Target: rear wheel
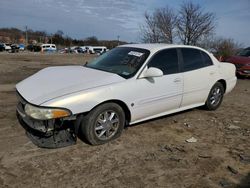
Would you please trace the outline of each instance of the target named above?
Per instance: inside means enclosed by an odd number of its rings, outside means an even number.
[[[219,82],[218,82],[211,88],[213,89],[211,89],[206,102],[205,105],[206,109],[209,110],[216,110],[220,105],[223,99],[224,93],[225,92],[224,89],[223,85]]]
[[[91,111],[84,117],[81,125],[81,129],[82,133],[89,143],[93,145],[98,145],[106,143],[120,136],[124,127],[125,121],[125,117],[123,109],[117,104],[113,103],[105,103],[95,108]]]

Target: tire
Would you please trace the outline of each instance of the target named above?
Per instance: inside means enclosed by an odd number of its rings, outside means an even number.
[[[215,110],[220,106],[223,99],[224,93],[225,91],[223,86],[220,82],[216,82],[218,83],[215,83],[213,87],[212,87],[210,91],[207,99],[205,104],[205,108],[210,111]]]
[[[118,104],[114,103],[105,103],[99,106],[98,106],[89,112],[83,119],[80,126],[80,130],[82,134],[88,142],[92,145],[97,145],[104,144],[119,137],[121,134],[124,128],[125,122],[125,115],[123,110]]]

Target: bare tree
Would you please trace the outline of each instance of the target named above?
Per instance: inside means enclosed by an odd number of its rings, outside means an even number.
[[[96,36],[93,36],[86,38],[85,41],[87,45],[98,45],[99,44],[98,39]]]
[[[177,24],[177,31],[179,38],[183,44],[190,45],[195,45],[203,38],[207,36],[213,32],[215,27],[214,22],[215,24],[215,17],[213,13],[205,12],[205,14],[200,6],[200,5],[192,3],[193,2],[184,2],[181,6],[179,13]]]
[[[174,11],[168,7],[164,8],[156,9],[153,14],[145,13],[145,25],[141,28],[142,34],[142,38],[144,42],[149,42],[154,43],[156,42],[173,43],[176,38],[180,42],[187,45],[196,45],[205,38],[212,34],[214,30],[215,26],[215,17],[213,13],[203,11],[199,4],[195,4],[191,2],[185,2],[181,5],[180,10],[177,16]]]
[[[64,32],[61,30],[57,30],[57,33],[56,31],[55,35],[62,36],[64,35]]]
[[[157,42],[173,43],[174,33],[174,29],[176,25],[176,22],[177,18],[173,10],[167,7],[166,8],[156,9],[152,15],[145,13],[145,25],[141,28],[142,32],[142,37],[144,42],[156,43]]]
[[[143,42],[156,43],[160,42],[160,38],[157,26],[155,17],[154,16],[149,14],[146,12],[144,16],[145,18],[145,26],[144,24],[141,28],[142,38]]]
[[[230,56],[234,55],[241,49],[243,45],[234,41],[233,39],[229,38],[216,38],[212,41],[211,45],[211,49],[215,52],[215,54],[220,60],[224,60]]]
[[[155,20],[156,18],[156,25],[158,29],[160,37],[160,41],[162,42],[169,43],[173,43],[174,35],[174,30],[176,25],[177,17],[172,9],[171,9],[167,7],[165,8],[157,9],[154,14]]]

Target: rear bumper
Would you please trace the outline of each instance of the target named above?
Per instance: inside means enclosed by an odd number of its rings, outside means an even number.
[[[75,133],[75,126],[74,121],[69,121],[58,119],[42,121],[43,120],[37,120],[33,119],[26,115],[23,108],[24,106],[20,101],[17,106],[17,108],[16,112],[17,118],[20,124],[26,131],[26,133],[28,137],[33,143],[39,147],[46,148],[59,148],[64,147],[75,144],[77,139],[77,137]]]

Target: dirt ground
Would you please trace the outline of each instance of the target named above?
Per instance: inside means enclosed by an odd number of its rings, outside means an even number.
[[[59,149],[42,149],[37,147],[27,138],[23,129],[19,124],[15,116],[16,101],[14,88],[16,83],[43,68],[48,66],[78,64],[83,64],[92,57],[85,55],[76,55],[58,54],[50,55],[25,53],[13,54],[0,53],[0,187],[150,187],[193,188],[250,187],[250,79],[239,79],[235,90],[225,97],[221,107],[216,111],[210,112],[198,108],[138,124],[125,129],[121,137],[107,144],[99,146],[91,146],[79,140],[76,145]],[[195,136],[197,143],[188,143],[184,141]]]

